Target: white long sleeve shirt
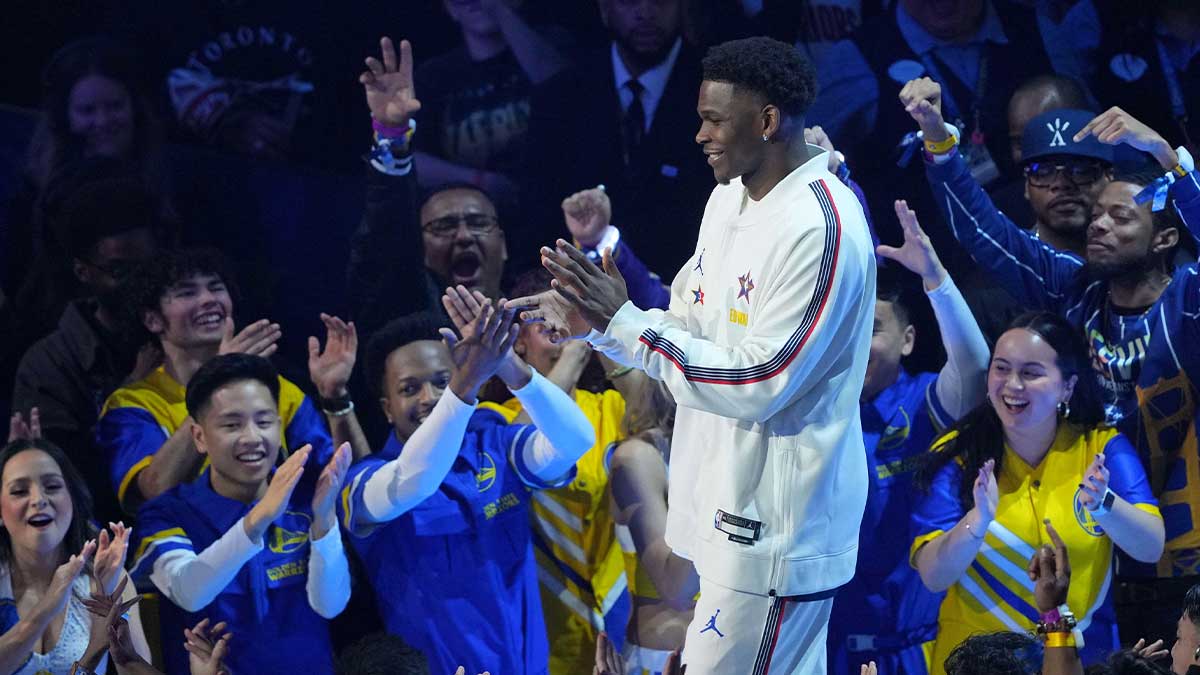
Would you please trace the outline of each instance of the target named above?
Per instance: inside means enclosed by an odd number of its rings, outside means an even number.
[[[178,549],[163,553],[154,563],[150,577],[155,586],[172,602],[189,612],[196,612],[208,605],[228,586],[244,565],[263,549],[264,541],[252,541],[246,533],[243,519],[239,519],[226,533],[198,554],[191,551]],[[320,616],[330,619],[340,614],[348,602],[351,590],[349,571],[339,529],[333,526],[321,539],[311,539],[306,586],[306,591],[310,606]]]
[[[615,361],[640,368],[666,384],[679,404],[672,444],[666,541],[677,553],[694,561],[701,577],[739,591],[790,596],[825,592],[849,581],[855,570],[859,526],[866,498],[867,476],[858,405],[869,351],[875,296],[875,260],[865,217],[855,195],[827,170],[827,154],[810,145],[814,157],[783,179],[760,201],[751,200],[740,181],[717,186],[708,200],[694,254],[674,280],[669,310],[642,310],[626,302],[602,334],[593,331],[588,341]]]

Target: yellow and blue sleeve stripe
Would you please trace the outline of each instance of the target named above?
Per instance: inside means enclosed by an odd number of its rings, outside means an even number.
[[[130,575],[136,582],[148,579],[153,569],[154,564],[161,555],[172,550],[182,550],[193,551],[193,546],[185,531],[179,527],[171,527],[158,530],[152,534],[142,538],[138,545]]]
[[[120,407],[111,409],[96,424],[95,439],[108,465],[111,484],[121,503],[125,502],[126,495],[137,474],[147,466],[153,456],[169,437],[162,424],[149,410],[138,407]]]

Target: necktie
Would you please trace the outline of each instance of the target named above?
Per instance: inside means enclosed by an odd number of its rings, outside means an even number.
[[[625,85],[632,93],[632,100],[625,112],[622,123],[622,127],[625,144],[625,158],[626,164],[630,163],[632,157],[643,138],[645,126],[645,113],[641,98],[644,87],[637,79],[631,79]]]

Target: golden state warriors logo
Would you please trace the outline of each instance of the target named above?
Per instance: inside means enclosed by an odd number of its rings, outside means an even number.
[[[481,467],[480,471],[476,474],[476,479],[477,487],[479,492],[484,492],[491,488],[494,483],[496,476],[496,465],[492,457],[486,452],[480,452],[479,457]]]
[[[878,448],[884,450],[890,450],[901,446],[907,439],[911,430],[911,421],[907,412],[901,407],[899,413],[902,420],[902,424],[889,424],[885,429],[878,443]]]
[[[287,510],[286,516],[291,516],[291,522],[301,521],[299,529],[291,529],[274,525],[270,526],[269,538],[269,547],[272,552],[279,554],[284,554],[292,552],[298,549],[308,541],[309,537],[308,533],[311,526],[311,518],[306,514]]]
[[[1087,533],[1095,537],[1099,537],[1104,535],[1104,531],[1101,526],[1097,523],[1090,512],[1085,508],[1080,499],[1081,489],[1077,488],[1073,501],[1073,511],[1078,524]]]

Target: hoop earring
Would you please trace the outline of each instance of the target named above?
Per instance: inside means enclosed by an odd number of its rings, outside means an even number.
[[[1069,402],[1065,401],[1060,401],[1057,407],[1057,410],[1061,417],[1068,418],[1070,414],[1070,407]]]

